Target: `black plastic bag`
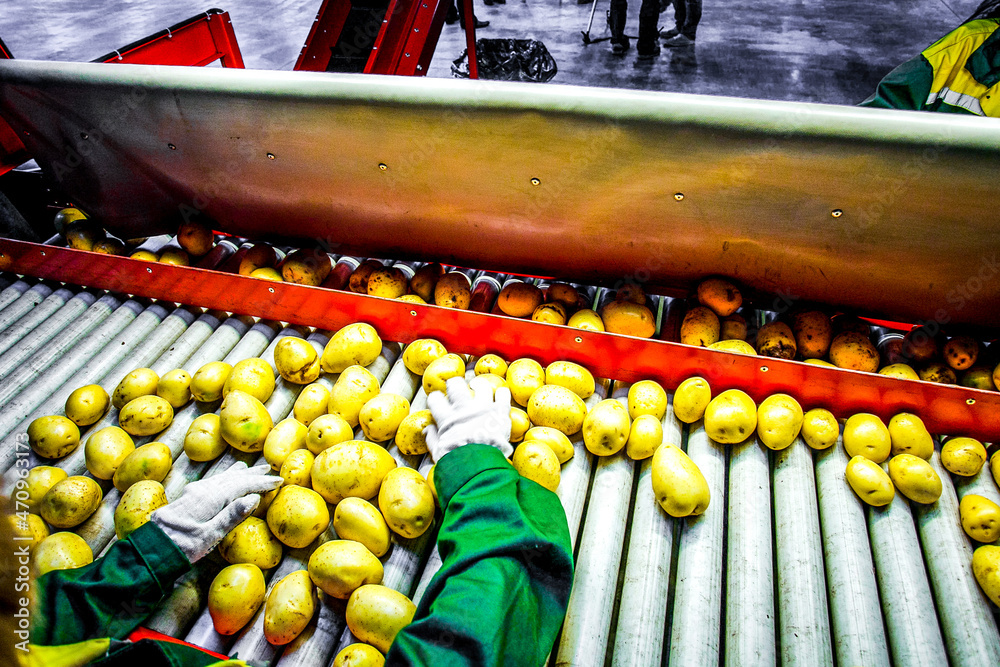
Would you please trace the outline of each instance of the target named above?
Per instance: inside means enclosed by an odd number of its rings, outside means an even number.
[[[536,82],[547,82],[557,74],[557,64],[543,43],[533,39],[478,39],[476,45],[478,72],[479,78],[495,80],[516,80]],[[451,68],[453,75],[460,78],[469,78],[468,56],[467,49],[453,64]]]

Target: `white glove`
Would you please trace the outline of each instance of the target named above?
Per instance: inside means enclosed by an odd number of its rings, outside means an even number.
[[[514,450],[509,442],[512,424],[510,416],[510,390],[505,387],[498,388],[494,394],[491,385],[474,381],[472,389],[461,376],[446,380],[447,395],[437,391],[431,393],[426,400],[435,422],[424,429],[428,449],[435,463],[453,450],[470,443],[484,444],[498,448],[507,458]]]
[[[279,487],[283,481],[281,477],[267,474],[272,468],[266,464],[248,468],[244,462],[238,462],[222,473],[187,485],[182,494],[178,499],[152,513],[151,518],[180,549],[192,564],[202,558],[218,544],[225,535],[255,510],[263,494]]]

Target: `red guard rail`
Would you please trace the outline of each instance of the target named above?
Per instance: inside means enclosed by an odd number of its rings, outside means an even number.
[[[187,66],[205,66],[220,60],[222,67],[245,68],[228,12],[218,9],[211,9],[201,14],[197,15],[93,60],[93,62]]]

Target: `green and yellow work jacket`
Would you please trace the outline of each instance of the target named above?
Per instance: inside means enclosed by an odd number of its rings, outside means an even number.
[[[387,665],[430,665],[441,667],[476,665],[542,665],[549,654],[566,612],[572,580],[572,553],[565,514],[556,494],[519,475],[496,448],[474,444],[457,449],[440,460],[433,473],[443,515],[437,540],[443,566],[431,581],[411,624],[399,633],[387,656]],[[237,655],[229,659],[188,645],[150,639],[123,642],[149,615],[157,603],[171,591],[174,581],[192,567],[185,556],[155,524],[148,523],[111,547],[105,556],[82,568],[49,572],[36,580],[30,651],[22,655],[22,664],[32,667],[77,667],[88,664],[104,667],[244,667]]]
[[[931,45],[919,55],[895,68],[879,83],[874,94],[860,105],[874,107],[973,114],[1000,118],[1000,19],[978,19],[966,23]]]

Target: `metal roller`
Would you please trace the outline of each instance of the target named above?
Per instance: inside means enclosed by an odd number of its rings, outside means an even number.
[[[0,333],[4,331],[15,323],[23,318],[52,294],[53,288],[51,284],[44,282],[39,282],[28,289],[0,312]]]
[[[675,582],[668,664],[680,667],[691,665],[716,665],[720,659],[720,632],[722,620],[723,569],[724,557],[723,550],[724,522],[726,514],[726,452],[724,447],[710,440],[699,420],[688,427],[687,454],[703,473],[710,490],[710,505],[702,515],[685,519],[681,523]]]
[[[960,524],[958,500],[950,475],[940,463],[940,451],[936,448],[929,462],[942,481],[942,493],[938,501],[929,505],[915,504],[913,510],[946,646],[950,663],[954,667],[994,667],[1000,664],[1000,633],[992,614],[991,604],[979,587],[973,574],[971,565],[973,550]]]
[[[774,587],[773,578],[770,465],[768,451],[755,434],[745,442],[730,448],[727,502],[728,509],[727,524],[724,664],[728,667],[739,667],[752,664],[763,667],[776,664]]]
[[[20,279],[4,287],[0,294],[0,315],[12,303],[21,297],[35,283]]]
[[[318,610],[312,622],[306,630],[286,646],[275,667],[309,667],[329,665],[335,655],[337,645],[346,627],[345,613],[346,609],[346,601],[322,594],[318,606]]]
[[[811,450],[799,436],[792,445],[774,454],[772,479],[779,656],[780,663],[787,667],[806,665],[818,667],[833,667],[833,657],[816,484]]]
[[[833,643],[838,665],[888,666],[890,662],[871,553],[863,505],[846,481],[845,473],[848,460],[841,435],[835,445],[818,453],[816,464],[816,477],[833,635]]]
[[[958,476],[954,476],[954,485],[959,501],[967,495],[972,494],[979,495],[984,497],[999,505],[1000,505],[1000,491],[996,482],[993,479],[988,460],[977,474],[969,477]]]
[[[574,450],[574,456],[562,467],[559,486],[556,492],[567,518],[571,545],[575,552],[585,505],[587,500],[595,458],[584,445],[582,431],[570,437]],[[584,401],[588,411],[606,398],[610,383],[606,379],[596,382],[594,394]]]
[[[55,290],[39,304],[5,329],[0,330],[0,355],[4,353],[20,341],[38,326],[61,308],[76,294],[70,289],[64,287]]]
[[[172,370],[181,368],[190,358],[210,337],[218,328],[220,324],[220,314],[200,312],[200,308],[192,311],[198,316],[173,344],[149,366],[159,377]]]
[[[213,559],[205,558],[193,565],[193,569],[176,581],[170,594],[161,601],[143,624],[148,629],[173,637],[178,637],[184,635],[199,612],[207,603],[207,592],[212,581],[221,568]]]
[[[184,362],[181,368],[193,376],[201,366],[212,361],[218,361],[224,359],[251,329],[255,324],[254,318],[247,316],[239,316],[233,315],[228,317],[211,333],[206,341]]]

